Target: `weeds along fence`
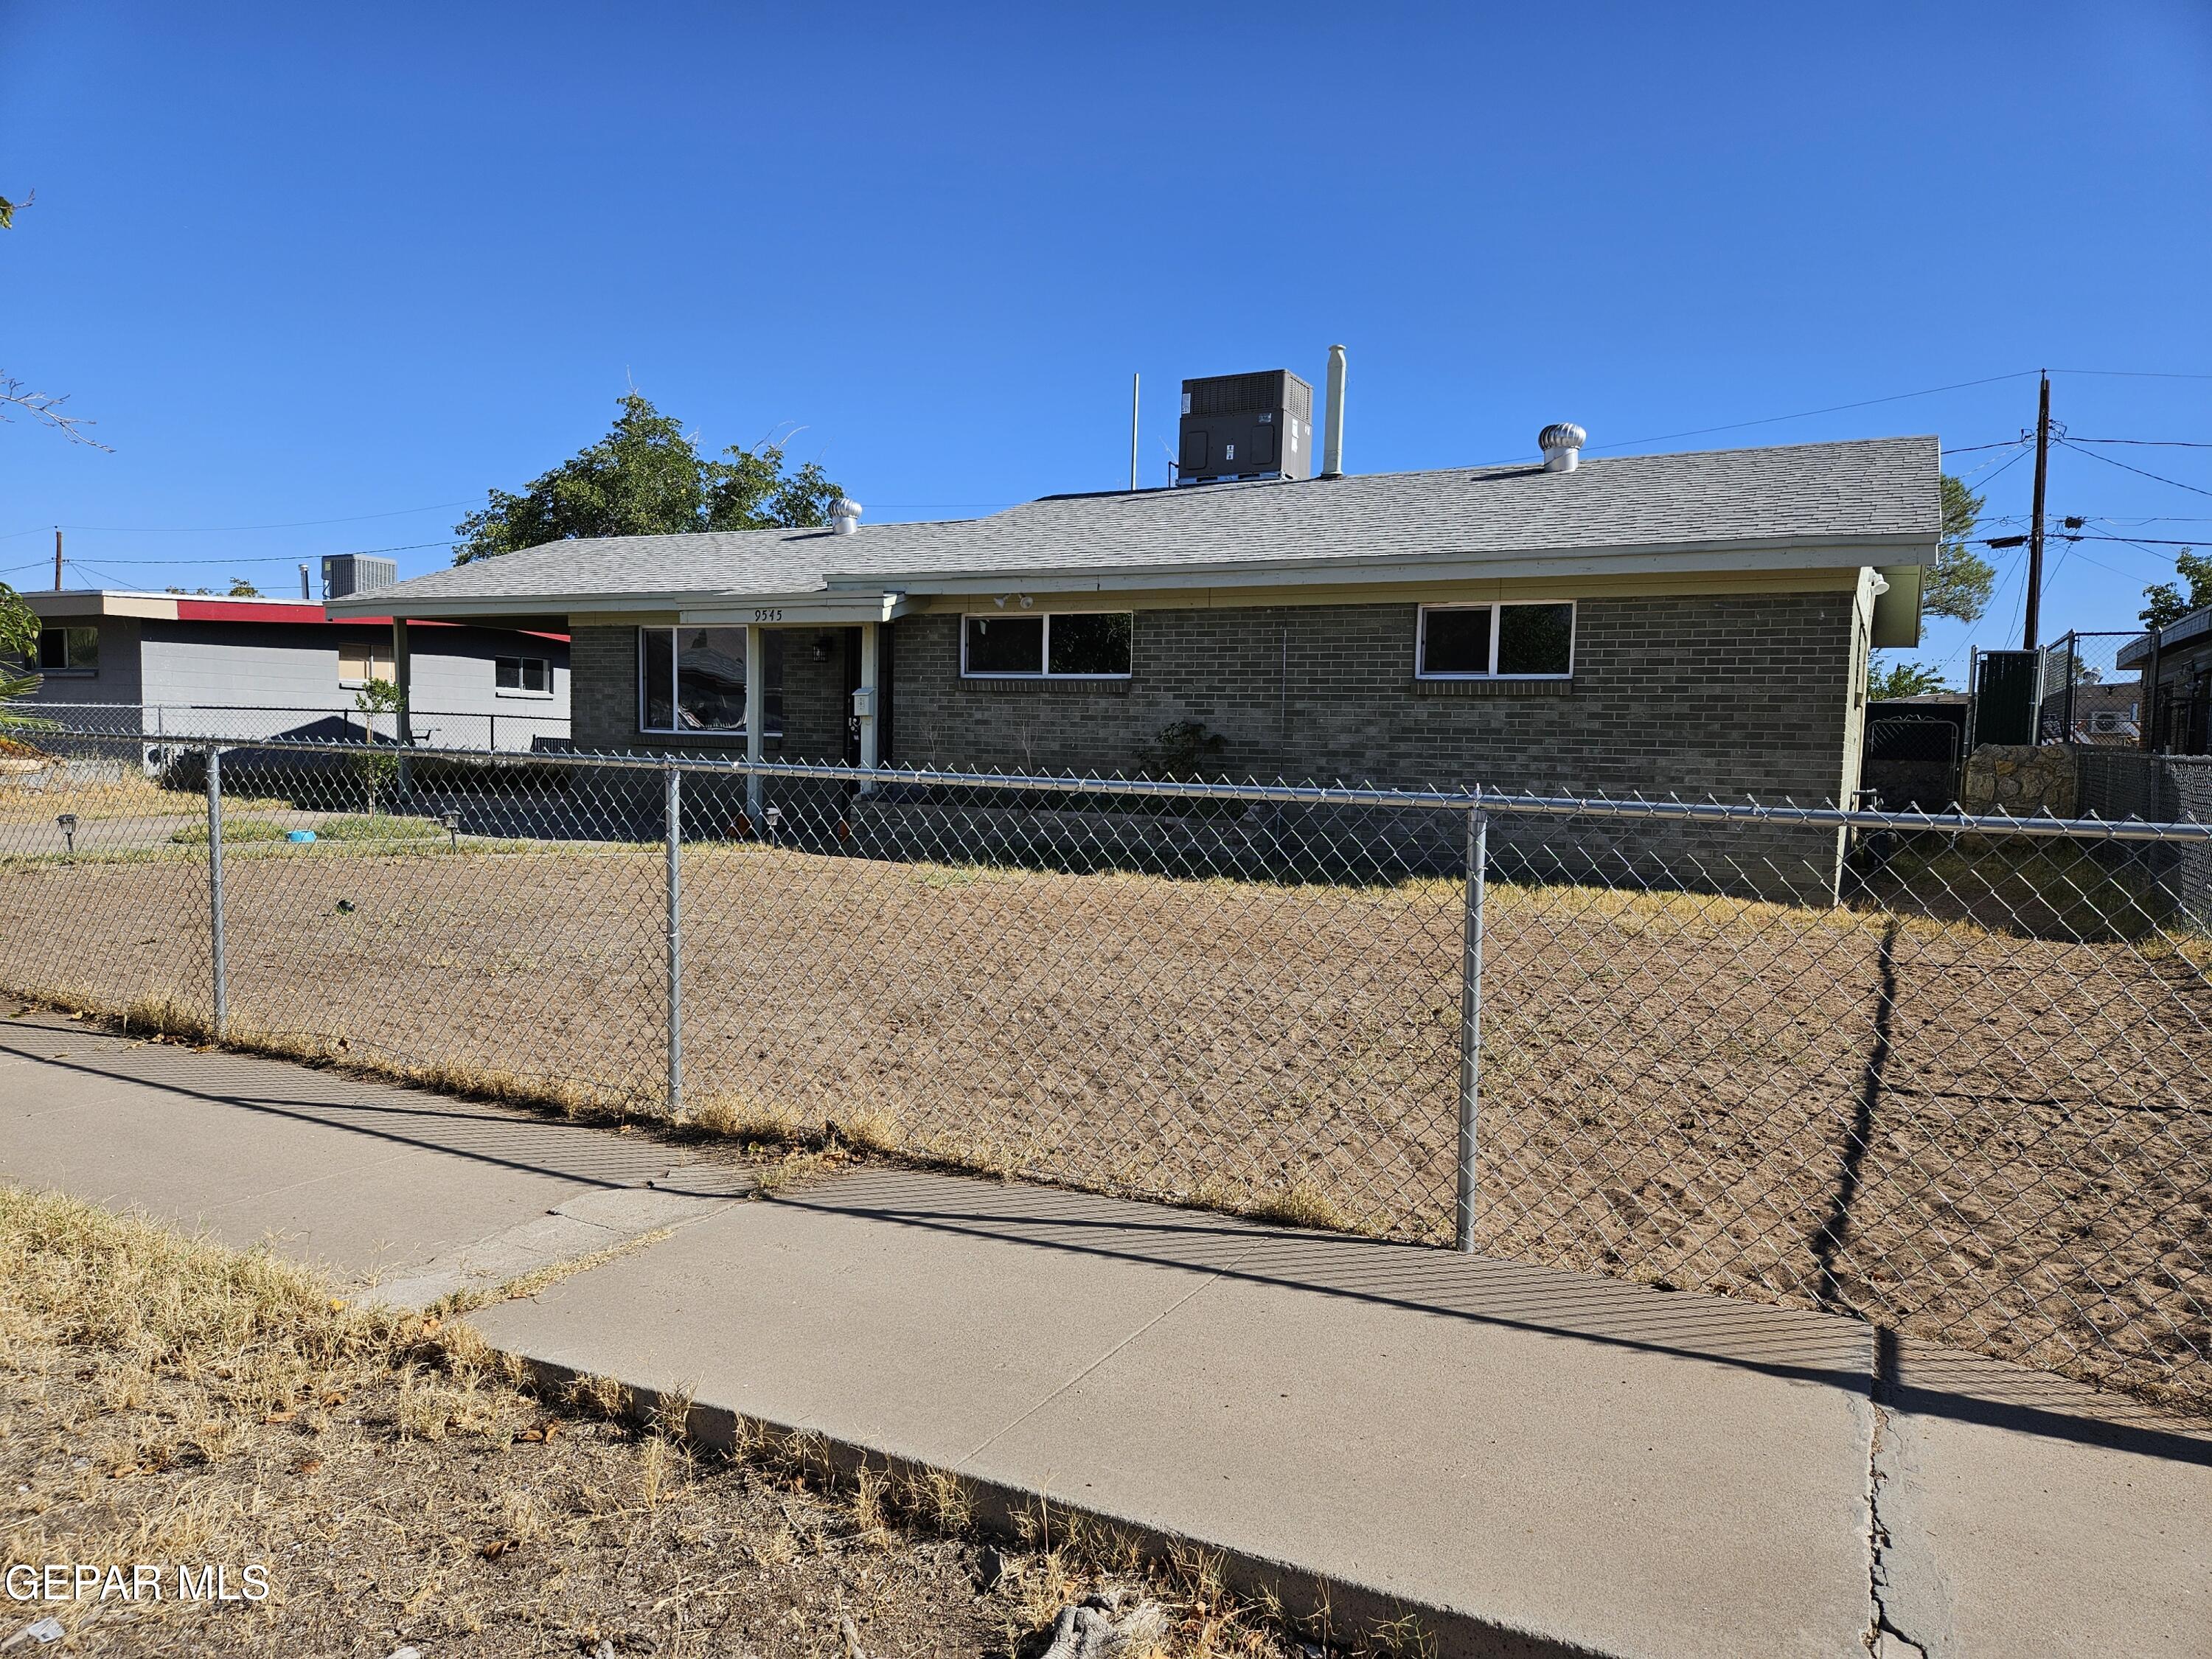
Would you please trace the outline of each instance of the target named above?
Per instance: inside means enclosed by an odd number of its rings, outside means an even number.
[[[984,776],[611,757],[476,756],[362,745],[173,744],[155,774],[137,739],[46,731],[12,753],[0,794],[0,985],[54,1003],[579,1111],[666,1115],[743,1136],[839,1134],[960,1164],[1835,1311],[2173,1402],[2212,1406],[2212,959],[2203,824],[2023,822],[1697,804]]]

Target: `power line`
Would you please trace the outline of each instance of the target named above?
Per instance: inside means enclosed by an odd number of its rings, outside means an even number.
[[[2083,449],[2079,452],[2103,463],[2189,492],[2212,497],[2212,490],[2164,477],[2098,453],[2094,450]],[[2060,442],[2070,447],[2075,446],[2070,439],[2059,439]]]
[[[1836,405],[1797,413],[1692,429],[1589,447],[1598,451],[1630,448],[1644,444],[1668,441],[1677,439],[1808,418],[2028,377],[2039,372],[2029,370],[1996,375],[1977,380]]]
[[[2075,444],[2092,444],[2212,449],[2212,441],[2077,437],[2069,435],[2067,441]]]
[[[418,507],[312,520],[225,526],[108,526],[65,523],[53,527],[95,533],[237,533],[270,530],[308,527],[372,520],[471,505],[466,501],[433,504]]]
[[[329,554],[261,556],[234,557],[160,559],[143,559],[126,561],[103,560],[104,563],[118,568],[219,567],[258,563],[292,563],[309,562],[317,557],[388,553],[452,545],[449,539],[436,542],[362,550],[346,550]],[[70,562],[82,562],[72,558]]]
[[[1984,477],[1977,477],[1970,474],[1960,478],[1961,484],[1984,488],[2031,452],[2023,447],[2015,453],[2004,460]]]
[[[2197,380],[2212,380],[2212,374],[2151,371],[2122,371],[2063,368],[2049,371],[2052,373],[2118,378],[2154,378]]]

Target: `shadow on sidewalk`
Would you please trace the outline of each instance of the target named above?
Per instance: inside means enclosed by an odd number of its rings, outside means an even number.
[[[52,1025],[0,1019],[0,1058],[11,1057],[58,1072],[155,1090],[180,1099],[337,1129],[404,1147],[467,1159],[497,1167],[610,1188],[636,1188],[659,1179],[660,1188],[682,1194],[684,1184],[662,1179],[673,1165],[695,1159],[696,1152],[653,1136],[559,1121],[518,1109],[447,1097],[398,1084],[365,1081],[284,1060],[149,1043],[131,1048],[128,1064],[100,1064],[100,1055],[76,1051],[136,1041],[82,1024]],[[51,1053],[56,1037],[78,1039],[64,1056]],[[219,1066],[216,1078],[240,1086],[210,1086],[210,1072]]]
[[[823,1213],[1208,1274],[1252,1285],[1351,1299],[1422,1314],[1719,1364],[1866,1395],[1875,1384],[1875,1328],[1854,1318],[1648,1285],[1415,1245],[1278,1228],[1230,1218],[1067,1191],[903,1170],[863,1170],[775,1200]],[[1895,1348],[1883,1379],[1882,1402],[1887,1407],[2212,1467],[2212,1429],[2057,1376],[1938,1346],[1909,1341]]]

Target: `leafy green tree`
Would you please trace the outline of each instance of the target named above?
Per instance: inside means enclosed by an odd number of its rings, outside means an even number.
[[[1872,674],[1868,695],[1871,700],[1896,700],[1950,689],[1941,668],[1902,662],[1882,665]]]
[[[1985,500],[1972,493],[1960,479],[1945,474],[1941,480],[1942,525],[1937,560],[1925,578],[1923,597],[1923,613],[1972,623],[1983,614],[1993,592],[1995,574],[1992,565],[1973,552],[1969,544]]]
[[[0,705],[32,695],[40,684],[40,677],[31,669],[36,659],[40,624],[38,617],[11,586],[0,581]],[[21,723],[23,718],[0,708],[0,731]]]
[[[2199,554],[2191,548],[2183,548],[2175,560],[2178,574],[2190,584],[2185,599],[2176,582],[2161,582],[2147,586],[2142,592],[2148,603],[2138,617],[2148,627],[2163,629],[2195,611],[2212,605],[2212,556]]]
[[[228,598],[261,598],[260,590],[246,577],[232,577],[228,593]]]
[[[457,525],[457,565],[565,538],[824,525],[841,490],[813,462],[787,471],[783,447],[767,441],[750,449],[732,447],[720,460],[703,458],[677,420],[660,412],[634,389],[620,399],[621,412],[607,436],[533,481],[522,494],[491,489],[487,505]]]

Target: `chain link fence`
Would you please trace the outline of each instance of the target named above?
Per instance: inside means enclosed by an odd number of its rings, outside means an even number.
[[[0,761],[0,986],[60,1005],[576,1112],[665,1115],[739,1136],[819,1134],[996,1171],[1835,1311],[2198,1409],[2212,1407],[2212,932],[2204,824],[2060,823],[1693,804],[978,775],[599,757],[467,755],[364,744],[172,743],[151,763],[143,738],[43,731]]]
[[[366,712],[356,702],[287,705],[107,702],[71,702],[41,697],[21,704],[22,717],[44,720],[64,733],[142,738],[144,764],[157,768],[165,763],[164,746],[214,738],[247,741],[366,743],[398,741],[398,714],[390,711]],[[532,697],[512,709],[462,711],[430,707],[410,708],[408,719],[410,742],[416,746],[468,751],[536,752],[568,750],[572,726],[568,713],[545,713],[545,702]]]
[[[2142,678],[2139,665],[2121,667],[2116,659],[2142,635],[2138,632],[2073,630],[2042,649],[2038,689],[2037,741],[2117,749],[2142,746]]]

